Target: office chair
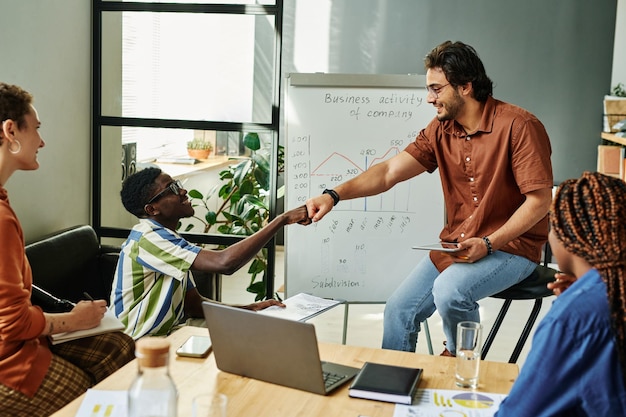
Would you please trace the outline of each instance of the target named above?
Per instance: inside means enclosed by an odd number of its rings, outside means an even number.
[[[542,304],[543,298],[553,295],[553,292],[546,287],[547,283],[554,281],[557,271],[548,265],[552,257],[552,253],[548,243],[546,243],[544,249],[543,262],[537,266],[530,276],[517,284],[499,293],[493,295],[492,297],[505,300],[483,345],[481,359],[485,359],[513,300],[535,300],[533,307],[525,325],[508,362],[512,364],[516,362],[533,327],[540,311]]]
[[[492,297],[505,300],[483,345],[481,359],[484,360],[504,320],[504,319],[513,300],[535,300],[533,307],[525,325],[513,351],[509,359],[508,363],[516,363],[535,323],[542,306],[543,298],[553,295],[553,292],[546,287],[547,283],[555,281],[556,270],[548,266],[552,257],[552,252],[547,242],[544,247],[543,260],[527,278],[520,282],[499,293],[492,295]],[[427,319],[421,323],[425,326],[425,335],[430,354],[433,355],[432,344]]]

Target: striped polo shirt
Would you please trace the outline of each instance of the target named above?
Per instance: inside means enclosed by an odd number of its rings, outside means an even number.
[[[180,323],[184,316],[184,302],[186,291],[196,287],[190,268],[201,248],[188,242],[177,233],[150,219],[140,219],[139,223],[133,227],[128,238],[122,246],[114,278],[110,300],[110,307],[126,327],[125,333],[137,339],[147,334],[154,335],[167,335],[175,325]]]

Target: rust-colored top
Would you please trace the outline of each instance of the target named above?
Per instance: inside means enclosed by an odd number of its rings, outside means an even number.
[[[25,254],[23,230],[9,203],[6,189],[0,186],[0,234],[2,241],[0,253],[0,383],[23,393],[32,398],[40,386],[48,370],[52,358],[47,339],[40,336],[45,326],[45,317],[40,307],[31,305],[32,271]]]

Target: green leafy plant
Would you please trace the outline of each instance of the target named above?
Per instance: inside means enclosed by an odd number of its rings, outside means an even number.
[[[196,138],[191,141],[187,141],[187,149],[202,150],[208,150],[212,151],[214,149],[213,148],[212,144],[208,141],[203,140],[203,139]]]
[[[262,148],[258,133],[247,133],[244,138],[244,146],[251,150],[251,156],[234,165],[230,166],[219,173],[221,184],[216,186],[205,195],[197,189],[188,190],[188,194],[193,206],[203,208],[205,213],[203,217],[195,216],[204,226],[203,232],[207,233],[215,228],[217,232],[224,234],[249,236],[261,229],[269,220],[269,191],[271,180],[271,149]],[[263,300],[266,296],[266,277],[268,262],[268,252],[265,248],[255,256],[249,267],[250,281],[247,291],[256,294],[255,301]],[[278,173],[284,172],[284,148],[279,145],[278,164]],[[216,211],[212,210],[209,206],[209,201],[212,197],[221,199],[221,203]],[[185,227],[185,233],[195,228],[194,224],[190,224]],[[282,188],[279,192],[279,198],[283,193]]]
[[[626,89],[623,84],[624,83],[618,83],[611,91],[611,95],[621,97],[626,97]]]

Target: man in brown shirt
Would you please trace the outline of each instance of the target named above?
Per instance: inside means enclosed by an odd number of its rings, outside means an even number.
[[[309,216],[314,222],[323,218],[339,201],[379,194],[414,176],[439,169],[446,209],[446,223],[439,236],[442,241],[459,242],[460,251],[452,253],[434,252],[420,262],[387,301],[384,318],[383,348],[410,351],[415,351],[420,324],[437,310],[442,318],[447,344],[443,354],[455,354],[456,325],[461,321],[480,321],[477,301],[501,291],[521,281],[531,273],[540,259],[541,247],[547,239],[548,227],[547,219],[553,183],[550,142],[544,127],[536,117],[525,110],[492,98],[492,82],[487,76],[482,62],[473,48],[460,42],[447,41],[433,49],[425,59],[428,100],[435,107],[437,115],[405,150],[393,158],[374,166],[359,176],[307,201]]]

